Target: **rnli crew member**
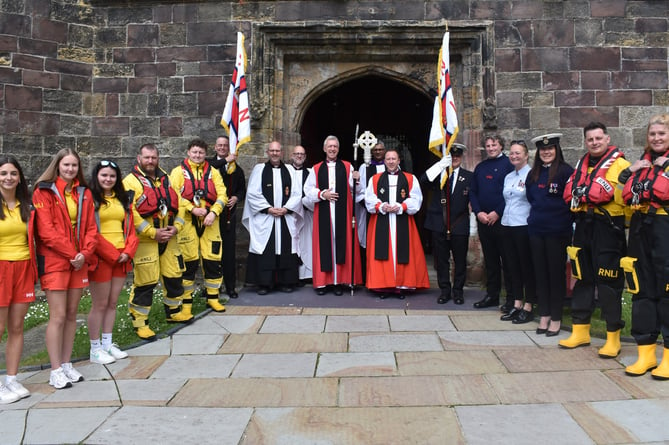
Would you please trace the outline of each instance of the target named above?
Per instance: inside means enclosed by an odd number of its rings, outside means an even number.
[[[619,175],[620,183],[625,183],[623,194],[625,201],[633,212],[629,234],[629,244],[628,257],[623,260],[623,266],[626,276],[632,278],[628,282],[632,296],[632,325],[631,332],[638,345],[638,360],[624,370],[628,375],[639,376],[652,369],[652,377],[659,380],[669,380],[669,177],[669,114],[664,113],[651,117],[648,125],[646,146],[641,157]],[[657,367],[656,354],[656,341],[661,332],[664,346],[661,364]]]
[[[343,295],[343,285],[350,284],[362,284],[360,261],[352,261],[353,255],[360,259],[358,239],[354,240],[351,225],[353,218],[353,201],[352,190],[355,191],[354,174],[357,175],[350,163],[338,159],[339,141],[336,136],[327,136],[323,144],[326,160],[315,165],[304,186],[305,198],[314,205],[313,268],[313,286],[318,295],[324,295],[329,288],[334,290],[335,295]]]
[[[423,184],[429,183],[432,189],[432,196],[425,220],[424,227],[432,233],[432,246],[434,266],[437,272],[437,281],[441,292],[437,304],[446,304],[452,297],[455,304],[464,304],[464,295],[463,290],[466,278],[467,256],[469,242],[470,222],[469,195],[473,173],[461,167],[465,146],[456,142],[451,147],[450,155],[437,162],[432,175],[429,168],[421,178]],[[442,202],[441,177],[440,173],[449,167],[450,162],[453,168],[444,187],[443,199],[448,200],[448,204]],[[450,268],[449,260],[452,253],[453,259],[453,281],[451,289]],[[448,233],[450,227],[450,238]]]
[[[423,197],[418,181],[414,175],[401,171],[399,167],[400,161],[399,152],[395,149],[388,149],[385,153],[385,172],[375,174],[368,183],[365,199],[367,210],[371,215],[368,234],[369,253],[368,258],[368,270],[373,271],[367,279],[367,286],[370,290],[382,293],[382,299],[389,293],[396,294],[402,299],[408,290],[424,289],[429,288],[429,280],[421,240],[413,217],[421,208]]]
[[[367,210],[365,200],[365,191],[368,185],[369,181],[375,174],[384,172],[386,169],[384,162],[386,148],[382,141],[378,141],[371,150],[371,159],[369,165],[363,164],[358,169],[359,175],[358,186],[362,193],[356,195],[357,202],[355,208],[358,238],[360,244],[362,275],[363,283],[366,283],[366,264],[367,266],[366,253],[367,231],[371,214]]]
[[[154,144],[145,144],[140,147],[134,168],[123,180],[124,189],[133,193],[133,218],[139,242],[134,258],[133,281],[128,304],[133,326],[137,335],[144,340],[154,340],[157,334],[148,326],[148,318],[152,303],[154,289],[161,279],[163,286],[163,299],[167,321],[181,323],[190,321],[193,315],[181,311],[184,291],[182,281],[183,259],[175,237],[184,224],[183,215],[179,208],[179,196],[171,184],[167,173],[159,167],[159,150]]]
[[[207,305],[216,312],[224,312],[225,308],[219,301],[218,297],[222,281],[222,243],[219,220],[228,200],[225,186],[220,173],[205,160],[208,146],[202,139],[194,139],[188,144],[187,158],[171,172],[170,179],[176,189],[180,191],[181,200],[179,204],[185,207],[185,220],[184,229],[178,234],[178,242],[184,258],[186,270],[183,274],[184,298],[184,311],[190,311],[192,307],[192,296],[195,289],[195,275],[201,260],[202,264]]]
[[[246,282],[258,285],[257,294],[266,295],[275,285],[282,292],[292,292],[298,280],[298,232],[302,222],[302,182],[294,180],[290,172],[282,160],[282,148],[280,142],[272,141],[267,148],[268,161],[255,166],[249,178],[247,197],[241,221],[250,233],[250,238]]]
[[[484,298],[474,304],[474,308],[484,308],[498,305],[503,271],[505,287],[507,291],[506,302],[502,307],[502,312],[507,313],[512,309],[514,302],[514,297],[512,293],[508,261],[505,261],[504,248],[504,237],[500,221],[503,214],[505,203],[503,195],[504,179],[514,169],[507,156],[503,153],[504,141],[498,134],[485,137],[484,142],[487,158],[478,164],[474,170],[470,196],[472,210],[477,218],[478,232],[483,253],[486,273],[486,294]]]
[[[624,228],[624,205],[618,181],[619,174],[630,165],[622,152],[610,144],[610,137],[604,124],[599,122],[592,122],[584,127],[584,141],[588,152],[580,159],[566,185],[563,198],[575,216],[575,227],[572,244],[567,249],[576,281],[572,297],[572,333],[569,338],[560,341],[559,346],[563,348],[573,348],[590,344],[590,323],[595,304],[595,289],[601,308],[601,316],[606,321],[607,341],[598,351],[601,358],[614,358],[620,353],[620,332],[625,323],[621,318],[621,300],[624,283],[624,278],[620,265],[620,258],[624,256],[626,248]]]
[[[236,279],[237,265],[236,252],[237,206],[244,198],[246,191],[246,184],[244,171],[237,163],[237,154],[230,153],[229,140],[228,136],[221,136],[216,139],[215,150],[217,155],[210,159],[210,164],[218,170],[225,186],[228,200],[219,219],[219,224],[222,241],[222,263],[225,291],[229,298],[239,298],[236,289]]]

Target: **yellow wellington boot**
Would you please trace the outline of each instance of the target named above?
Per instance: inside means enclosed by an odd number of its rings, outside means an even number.
[[[621,329],[611,332],[607,330],[607,339],[605,345],[599,349],[598,353],[601,358],[614,358],[618,356],[621,350],[621,346],[620,339]]]
[[[193,318],[192,314],[186,314],[181,310],[183,305],[172,307],[165,305],[166,317],[166,321],[169,323],[187,323],[191,322]]]
[[[669,380],[669,348],[664,347],[662,360],[659,366],[651,372],[653,378],[659,380]]]
[[[558,344],[563,348],[572,349],[581,346],[586,346],[590,345],[590,324],[574,324],[572,327],[572,334],[566,339],[560,340]]]
[[[217,297],[212,297],[214,298],[207,298],[207,304],[213,311],[218,312],[225,312],[226,309],[225,306],[220,303]]]
[[[156,336],[155,332],[146,325],[143,326],[137,327],[135,329],[136,334],[142,339],[150,341],[156,340]]]
[[[187,317],[192,318],[192,304],[187,303],[183,303],[181,306],[181,310],[180,313]]]
[[[638,360],[633,364],[625,368],[625,374],[632,376],[639,376],[644,375],[647,371],[657,367],[656,355],[655,357],[656,344],[649,345],[638,345]]]

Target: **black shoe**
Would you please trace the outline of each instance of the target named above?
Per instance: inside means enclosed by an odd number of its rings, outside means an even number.
[[[293,288],[292,286],[282,286],[281,288],[280,286],[280,291],[284,293],[292,293],[294,289]]]
[[[521,308],[520,312],[512,321],[513,324],[522,324],[530,322],[534,320],[533,312],[522,309]]]
[[[267,287],[263,286],[261,287],[259,287],[256,292],[259,295],[266,295],[269,293],[269,289]]]
[[[522,309],[513,307],[508,313],[503,314],[500,318],[500,320],[505,321],[512,321],[521,313]]]
[[[338,296],[344,295],[343,294],[343,287],[339,285],[336,285],[334,289],[334,294]]]
[[[507,301],[501,306],[500,307],[500,311],[505,314],[508,314],[514,307],[514,300],[512,299],[507,299]]]
[[[549,331],[548,330],[547,328],[537,328],[536,330],[536,334],[539,335],[545,334]]]
[[[447,292],[442,292],[440,296],[437,301],[438,304],[444,304],[448,302],[451,298],[449,293]]]
[[[556,330],[558,331],[553,331],[547,330],[545,335],[547,336],[545,337],[551,337],[556,336],[560,333],[560,329]]]
[[[318,287],[320,288],[316,288],[315,290],[318,296],[323,295],[327,292],[327,288],[325,287]]]
[[[238,298],[238,296],[239,296],[237,292],[233,291],[232,291],[228,293],[229,298],[234,299]]]
[[[499,304],[499,298],[494,298],[488,295],[486,295],[483,299],[479,301],[474,303],[473,306],[474,307],[478,309],[496,306],[500,305]]]

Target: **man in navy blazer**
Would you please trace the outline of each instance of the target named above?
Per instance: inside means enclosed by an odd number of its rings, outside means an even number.
[[[438,284],[441,292],[438,300],[438,304],[446,304],[452,297],[455,304],[464,304],[463,288],[465,283],[466,275],[470,225],[469,194],[472,177],[473,173],[461,167],[463,153],[466,148],[463,144],[454,143],[451,148],[450,160],[445,157],[436,164],[434,169],[430,169],[422,176],[421,181],[425,184],[429,183],[432,190],[432,197],[427,212],[424,225],[432,234],[432,248]],[[444,212],[444,207],[442,203],[441,176],[440,171],[444,171],[452,163],[452,172],[448,178],[443,191],[445,196],[447,213]],[[453,283],[451,289],[450,270],[449,260],[452,252],[454,265]]]

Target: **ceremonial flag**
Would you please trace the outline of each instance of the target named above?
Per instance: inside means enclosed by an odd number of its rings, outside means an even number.
[[[441,49],[439,54],[438,71],[438,96],[436,97],[433,112],[433,117],[429,140],[429,148],[434,154],[440,158],[448,154],[455,139],[458,133],[458,123],[455,105],[451,86],[450,73],[449,68],[450,64],[449,45],[449,34],[447,31],[444,35]]]
[[[228,134],[230,145],[230,152],[234,154],[242,144],[249,142],[251,138],[250,124],[251,118],[249,110],[248,95],[246,83],[245,74],[247,60],[244,45],[244,36],[241,32],[237,32],[237,47],[235,65],[227,98],[220,124],[224,127]]]

